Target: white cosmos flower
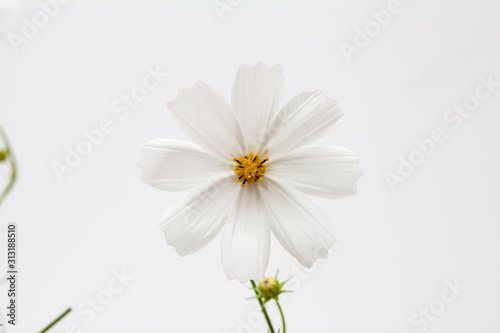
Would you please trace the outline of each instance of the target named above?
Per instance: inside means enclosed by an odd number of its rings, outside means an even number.
[[[184,256],[200,250],[222,232],[222,266],[228,278],[246,282],[251,279],[259,280],[264,276],[269,258],[271,232],[286,250],[304,266],[310,268],[318,258],[326,258],[328,250],[334,245],[335,239],[329,219],[306,195],[311,195],[333,199],[355,194],[357,190],[357,181],[362,173],[358,167],[359,156],[346,148],[329,146],[311,146],[330,135],[341,121],[343,115],[336,102],[321,91],[303,92],[284,105],[284,80],[280,65],[269,67],[261,62],[252,67],[246,64],[240,66],[232,87],[231,107],[220,93],[199,80],[191,88],[179,90],[177,99],[166,104],[181,128],[196,144],[166,139],[156,139],[144,145],[138,164],[142,170],[142,180],[153,187],[168,191],[186,190],[165,212],[161,225],[168,244],[174,246],[179,255]]]

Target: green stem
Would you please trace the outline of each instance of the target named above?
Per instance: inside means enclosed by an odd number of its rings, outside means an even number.
[[[282,319],[283,333],[286,333],[286,326],[285,321],[284,314],[280,305],[277,299],[276,298],[276,303],[279,309],[281,316]]]
[[[256,290],[257,287],[255,282],[252,280],[251,279],[251,283],[253,287],[259,303],[266,320],[271,333],[275,333],[275,331],[273,327],[270,319],[266,310],[265,305],[262,301],[262,300],[259,296]]]
[[[73,309],[69,308],[68,309],[51,323],[45,328],[39,333],[43,333],[46,332],[63,318]]]
[[[6,154],[6,158],[9,160],[11,168],[11,177],[9,182],[7,186],[0,195],[0,206],[13,187],[15,183],[17,176],[17,170],[15,158],[10,143],[6,134],[0,125],[0,137],[4,143],[5,147]]]

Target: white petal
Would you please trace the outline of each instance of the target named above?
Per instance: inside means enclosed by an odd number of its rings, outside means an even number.
[[[327,257],[328,251],[335,243],[335,238],[333,232],[331,223],[322,211],[303,194],[289,185],[276,182],[268,176],[265,180],[258,184],[261,188],[261,192],[271,221],[271,230],[282,246],[304,266],[310,268],[314,263],[318,259]]]
[[[237,279],[242,283],[248,282],[250,279],[259,280],[263,278],[269,261],[270,241],[270,227],[266,212],[261,195],[258,190],[257,185],[253,185],[242,188],[239,186],[239,193],[233,207],[230,211],[228,220],[224,227],[222,237],[222,265],[228,279]]]
[[[235,183],[232,174],[228,174],[224,176],[216,176],[211,180],[191,189],[174,202],[165,212],[160,228],[164,232],[167,244],[174,246],[178,254],[182,256],[191,254],[202,248],[215,238],[218,233],[222,230],[228,212],[228,208],[235,197],[235,192],[238,188]]]
[[[165,139],[157,139],[143,145],[138,164],[142,171],[142,181],[158,189],[169,191],[177,191],[187,189],[208,180],[217,173],[230,171],[232,164],[229,160],[225,161],[204,151],[195,145],[190,143],[180,141]]]
[[[267,163],[267,168],[266,175],[280,182],[285,182],[307,194],[333,199],[340,198],[357,193],[357,182],[362,173],[358,166],[359,156],[345,147],[317,146],[295,150]]]
[[[266,152],[266,148],[268,149],[267,156],[274,158],[288,151],[311,145],[329,136],[340,122],[343,116],[343,112],[337,107],[336,101],[330,98],[321,91],[313,91],[300,94],[287,103],[276,116],[265,135],[264,144],[260,150]]]
[[[240,67],[233,83],[231,103],[239,121],[249,150],[257,149],[266,129],[275,115],[283,105],[284,91],[284,79],[280,65],[270,67],[266,66],[263,62],[259,62],[253,67],[245,63]]]
[[[230,160],[232,154],[241,156],[244,145],[244,141],[240,127],[234,112],[219,92],[214,90],[202,81],[198,81],[191,88],[179,90],[177,99],[167,103],[168,108],[172,113],[181,129],[195,141],[199,146],[216,155],[222,158]]]

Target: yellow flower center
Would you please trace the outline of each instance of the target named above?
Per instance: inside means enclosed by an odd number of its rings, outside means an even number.
[[[247,156],[241,157],[239,158],[233,157],[233,161],[235,162],[235,166],[234,170],[236,175],[238,175],[235,182],[242,182],[241,187],[245,187],[245,184],[251,185],[258,181],[262,181],[266,168],[265,163],[270,159],[267,157],[264,159],[260,159],[258,154],[251,153]]]

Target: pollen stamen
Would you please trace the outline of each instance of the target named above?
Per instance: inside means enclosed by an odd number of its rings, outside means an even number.
[[[246,184],[251,185],[258,181],[263,181],[263,176],[266,170],[266,166],[265,163],[270,159],[267,157],[261,160],[258,154],[251,153],[247,156],[241,157],[239,158],[233,157],[233,161],[235,162],[235,166],[234,170],[238,178],[236,178],[236,182],[240,182],[243,178],[243,182],[240,187],[245,187]]]

